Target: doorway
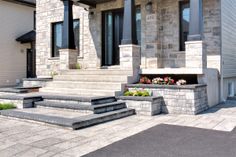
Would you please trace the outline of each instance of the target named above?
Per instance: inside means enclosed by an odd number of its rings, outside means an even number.
[[[34,49],[27,49],[27,78],[35,78],[36,76],[36,58]]]
[[[119,65],[119,45],[121,44],[123,28],[123,9],[119,9],[121,10],[110,11],[104,12],[103,15],[103,32],[103,47],[102,62],[102,66],[106,66]]]
[[[122,7],[121,9],[106,11],[102,13],[102,66],[111,66],[118,65],[120,64],[120,60],[119,45],[121,45],[121,43],[123,32],[123,15],[124,10]],[[137,6],[136,9],[136,29],[138,43],[141,44],[141,10],[139,6]]]

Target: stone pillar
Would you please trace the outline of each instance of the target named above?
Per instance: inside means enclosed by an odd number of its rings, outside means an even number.
[[[188,41],[197,41],[202,40],[203,21],[203,9],[202,0],[190,0],[190,19],[189,30]]]
[[[78,53],[77,50],[69,49],[60,49],[60,70],[65,70],[74,69],[76,66],[77,61],[77,57]]]
[[[126,70],[135,70],[133,71],[139,70],[141,62],[140,55],[140,46],[136,45],[120,45],[120,68]]]
[[[189,42],[185,42],[186,48],[186,68],[198,68],[205,69],[207,66],[207,59],[205,45],[203,41],[187,41]]]

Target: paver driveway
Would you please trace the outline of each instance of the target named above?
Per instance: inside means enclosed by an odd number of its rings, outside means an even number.
[[[17,120],[10,118],[0,117],[0,157],[16,156],[17,157],[35,157],[33,156],[47,157],[51,156],[58,157],[71,157],[84,155],[101,148],[150,128],[159,124],[167,124],[187,126],[217,130],[226,131],[232,131],[236,125],[236,101],[228,101],[227,103],[215,107],[202,114],[196,116],[184,115],[162,115],[153,117],[137,116],[133,116],[110,122],[88,128],[82,130],[74,131],[41,124]]]

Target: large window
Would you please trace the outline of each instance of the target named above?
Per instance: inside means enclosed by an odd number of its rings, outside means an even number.
[[[190,6],[189,1],[184,1],[180,2],[180,51],[185,51],[185,42],[187,41],[188,33],[189,35],[189,30],[190,14]]]
[[[56,22],[58,23],[53,23],[52,26],[52,57],[59,57],[59,49],[63,48],[62,47],[62,30],[63,22]],[[79,39],[80,35],[79,31],[80,29],[80,24],[79,20],[74,20],[74,24],[73,22],[74,27],[75,41],[76,49],[78,50],[78,54],[79,54],[80,38]]]

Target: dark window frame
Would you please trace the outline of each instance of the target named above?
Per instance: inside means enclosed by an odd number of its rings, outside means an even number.
[[[55,32],[54,34],[55,30],[55,26],[58,24],[61,24],[62,26],[63,22],[64,21],[57,21],[59,22],[55,22],[51,23],[51,57],[53,58],[61,56],[59,54],[59,52],[55,53],[55,47],[54,49],[55,43]],[[79,43],[80,41],[80,19],[75,19],[74,18],[73,23],[77,21],[79,22],[79,33],[78,38],[79,36]],[[80,42],[78,46],[78,44],[76,44],[78,53],[79,56],[80,46]],[[76,41],[76,37],[75,35],[75,39]],[[61,36],[62,38],[62,33]]]
[[[179,50],[181,51],[185,51],[185,46],[184,44],[187,40],[188,39],[184,40],[183,35],[184,31],[183,33],[182,21],[183,23],[182,18],[183,17],[182,10],[182,6],[188,4],[190,5],[190,1],[189,0],[185,0],[183,1],[179,1]]]

